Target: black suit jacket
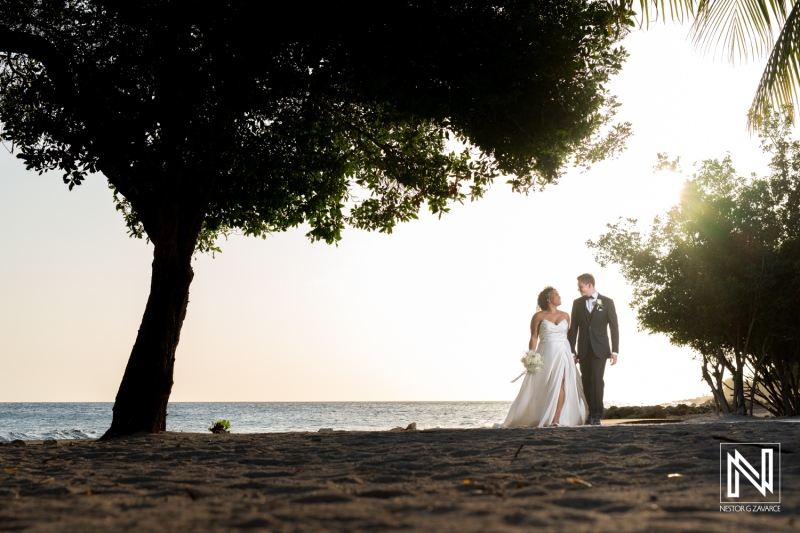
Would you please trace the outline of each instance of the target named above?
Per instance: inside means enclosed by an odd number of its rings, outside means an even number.
[[[612,352],[618,354],[619,342],[619,334],[617,314],[613,300],[603,295],[598,293],[598,298],[603,304],[602,310],[597,307],[590,313],[586,310],[586,301],[583,297],[576,299],[573,303],[570,326],[568,337],[573,353],[577,353],[579,358],[583,358],[588,354],[590,344],[596,357],[601,358],[608,358]],[[609,330],[610,332],[610,345],[609,342]]]

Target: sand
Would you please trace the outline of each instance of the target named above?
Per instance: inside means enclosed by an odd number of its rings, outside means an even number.
[[[65,531],[388,531],[593,531],[794,531],[800,529],[800,421],[793,419],[706,418],[674,423],[609,424],[597,427],[496,430],[492,429],[215,435],[176,433],[137,436],[105,442],[89,440],[0,445],[0,530],[40,532]],[[720,442],[781,442],[781,498],[780,513],[720,512]]]

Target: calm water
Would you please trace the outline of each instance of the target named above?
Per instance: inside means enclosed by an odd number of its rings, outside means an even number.
[[[170,403],[168,409],[167,430],[181,432],[206,432],[212,421],[225,418],[231,422],[231,431],[235,433],[260,433],[298,431],[316,431],[323,427],[344,430],[386,430],[416,422],[418,429],[443,428],[474,428],[490,426],[495,422],[502,422],[511,402],[323,402],[319,403],[293,402],[255,402],[251,403]],[[0,441],[19,439],[26,440],[94,438],[101,436],[110,425],[113,403],[0,403]]]

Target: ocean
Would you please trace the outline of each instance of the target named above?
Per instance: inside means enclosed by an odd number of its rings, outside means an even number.
[[[511,402],[238,402],[190,403],[176,402],[168,405],[167,430],[175,432],[206,432],[213,421],[224,419],[231,421],[231,433],[260,433],[306,431],[317,431],[322,428],[331,428],[335,430],[386,430],[416,422],[418,429],[445,428],[470,428],[491,427],[493,423],[503,421]],[[113,403],[0,403],[0,441],[58,439],[81,439],[99,437],[110,427]]]

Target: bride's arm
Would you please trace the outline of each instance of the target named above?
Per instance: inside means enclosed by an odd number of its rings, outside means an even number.
[[[532,318],[530,327],[531,331],[531,336],[529,342],[529,350],[535,350],[538,346],[538,332],[539,326],[542,320],[540,313],[535,313]]]
[[[567,327],[568,331],[571,331],[571,317],[569,313],[564,312],[565,319],[567,320]],[[580,363],[576,353],[573,352],[571,355],[573,356],[574,363],[576,364]],[[572,343],[570,343],[570,350],[572,350]]]

